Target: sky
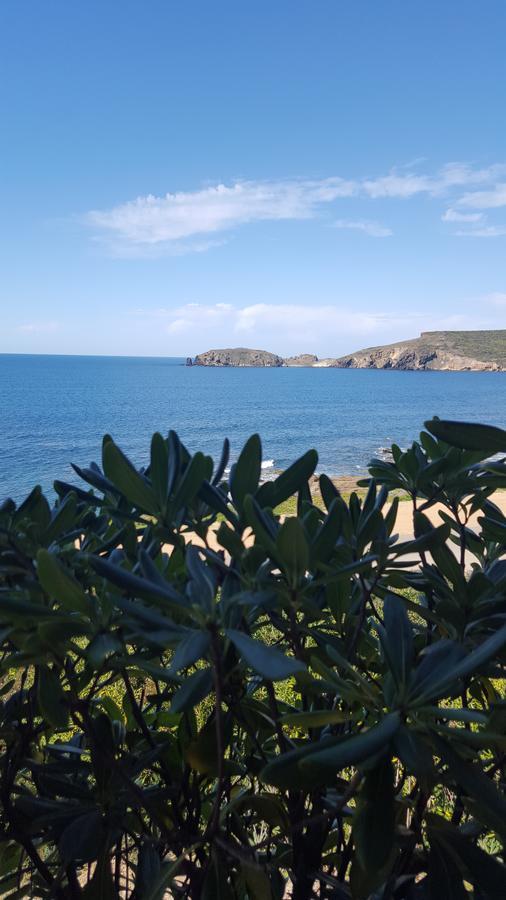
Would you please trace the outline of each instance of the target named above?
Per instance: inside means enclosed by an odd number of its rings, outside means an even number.
[[[210,348],[245,346],[287,354],[306,352],[335,357],[363,347],[416,336],[422,330],[506,327],[506,5],[503,0],[430,0],[408,3],[403,0],[212,0],[121,0],[85,0],[3,0],[0,6],[0,352],[170,356],[191,356]]]

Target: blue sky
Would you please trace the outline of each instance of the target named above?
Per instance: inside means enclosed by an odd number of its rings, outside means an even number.
[[[0,352],[184,355],[222,346],[253,346],[285,353],[306,351],[325,356],[415,335],[422,329],[506,327],[506,53],[506,6],[502,0],[407,3],[402,0],[288,0],[146,1],[5,0],[0,9],[0,106],[2,118],[0,309]]]

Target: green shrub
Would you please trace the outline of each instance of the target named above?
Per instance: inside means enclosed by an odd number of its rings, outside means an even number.
[[[324,508],[313,505],[308,484],[318,461],[312,450],[272,482],[260,484],[261,443],[257,435],[248,440],[226,483],[227,441],[218,468],[202,452],[191,456],[174,433],[153,436],[149,468],[138,472],[108,435],[104,440],[102,466],[76,470],[85,487],[56,482],[57,501],[52,508],[38,487],[20,506],[7,500],[0,509],[0,895],[4,897],[89,898],[283,898],[481,898],[504,898],[506,870],[501,856],[506,836],[506,703],[502,690],[506,659],[506,519],[492,500],[493,491],[506,486],[506,463],[489,458],[506,450],[506,431],[434,420],[406,453],[393,447],[393,463],[372,460],[364,498],[352,494],[346,502],[325,475],[318,482]],[[398,498],[388,502],[389,491],[410,496],[415,538],[401,542],[394,533]],[[272,511],[295,494],[298,514],[282,519]],[[433,525],[426,512],[440,503],[440,525]]]

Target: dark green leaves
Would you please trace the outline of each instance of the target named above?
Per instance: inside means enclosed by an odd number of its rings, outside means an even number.
[[[354,822],[354,833],[356,849],[360,864],[363,869],[382,870],[393,849],[395,821],[395,802],[394,770],[390,758],[384,757],[376,766],[366,773],[363,785],[360,792]]]
[[[264,483],[259,490],[257,494],[258,503],[262,506],[274,507],[295,494],[306,483],[314,472],[318,461],[318,455],[316,450],[310,450],[290,466],[273,481]]]
[[[506,453],[506,431],[497,427],[472,423],[434,419],[425,423],[425,427],[437,438],[453,446],[469,450],[482,452],[484,456],[502,452]]]
[[[384,604],[384,626],[380,625],[377,626],[383,648],[388,664],[396,685],[399,689],[408,684],[414,653],[412,630],[405,607],[401,599],[393,595],[387,595]]]
[[[38,671],[37,696],[39,709],[41,715],[47,724],[58,730],[63,730],[68,727],[69,719],[69,707],[68,705],[69,695],[64,691],[57,673],[53,670],[46,667],[41,667]]]
[[[348,766],[357,766],[379,753],[387,753],[390,740],[394,737],[400,723],[400,717],[398,711],[389,714],[377,725],[364,732],[352,736],[338,744],[314,753],[300,761],[302,771],[312,775],[316,780],[334,778],[340,770]]]
[[[231,495],[234,502],[241,511],[246,494],[254,494],[258,487],[261,470],[261,443],[259,435],[253,434],[246,443],[236,463],[232,465],[229,482]]]
[[[144,477],[136,469],[111,438],[103,444],[103,465],[105,474],[132,504],[149,513],[155,513],[157,509],[157,503],[154,492]]]
[[[39,579],[45,591],[60,604],[63,608],[87,614],[90,609],[89,599],[78,582],[59,560],[55,555],[41,548],[37,555],[37,571]]]
[[[305,664],[296,659],[287,657],[274,647],[267,646],[260,642],[249,637],[241,632],[234,629],[227,629],[226,634],[236,648],[240,657],[255,671],[264,678],[271,681],[283,680],[297,673],[305,670]]]
[[[276,538],[276,547],[278,556],[285,569],[290,585],[296,587],[305,574],[309,563],[309,549],[303,526],[300,520],[294,517],[286,518],[279,531]]]
[[[368,478],[348,499],[322,474],[318,487],[308,483],[317,461],[312,450],[272,482],[261,485],[261,440],[254,434],[239,454],[227,486],[228,441],[216,470],[204,453],[190,454],[175,433],[153,435],[148,468],[137,470],[107,435],[103,442],[104,467],[74,468],[92,490],[56,482],[58,499],[53,509],[38,487],[19,508],[11,501],[0,505],[0,771],[3,838],[0,842],[0,894],[95,898],[161,900],[169,890],[188,900],[194,897],[279,898],[288,892],[364,900],[374,897],[503,898],[504,886],[506,705],[503,688],[506,677],[506,521],[503,495],[494,492],[506,485],[506,465],[486,459],[503,444],[504,432],[479,426],[435,422],[432,435],[425,433],[406,450],[392,446],[392,462],[374,461]],[[284,515],[277,505],[288,498],[293,515]]]

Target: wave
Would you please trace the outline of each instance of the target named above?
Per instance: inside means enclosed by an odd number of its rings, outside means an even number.
[[[274,468],[275,463],[275,459],[267,459],[261,461],[261,470],[264,470]],[[228,466],[224,471],[224,475],[228,477],[231,470],[231,466]]]

